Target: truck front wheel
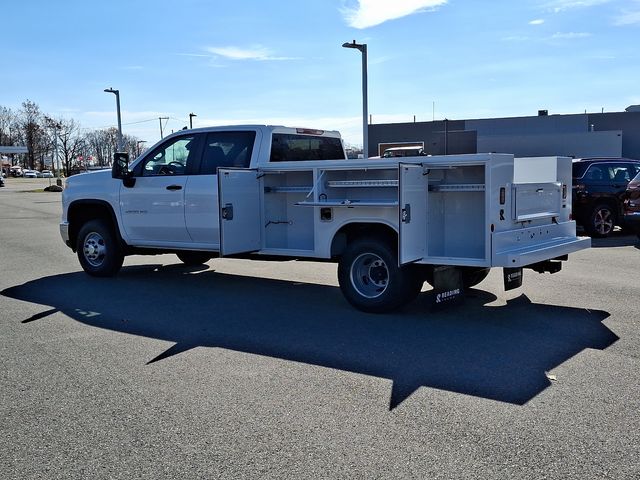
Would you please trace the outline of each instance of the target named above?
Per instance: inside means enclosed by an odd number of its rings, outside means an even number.
[[[115,275],[120,269],[123,263],[124,257],[122,250],[110,226],[104,220],[90,220],[81,227],[77,237],[77,253],[79,261],[83,269],[87,274],[98,277],[107,277]]]
[[[362,311],[373,313],[384,313],[397,309],[417,296],[422,286],[422,282],[410,266],[399,267],[395,249],[383,238],[372,237],[365,239],[358,239],[348,245],[338,264],[338,278],[341,290],[346,299],[356,308]]]

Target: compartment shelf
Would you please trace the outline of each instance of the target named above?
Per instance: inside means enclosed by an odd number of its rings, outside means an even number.
[[[312,190],[313,186],[268,186],[264,188],[265,193],[308,193]]]
[[[325,201],[313,202],[309,201],[297,202],[295,204],[296,206],[313,207],[346,207],[350,208],[355,207],[398,207],[398,201],[375,201],[369,200],[363,201],[353,200],[355,201],[347,200],[343,200],[341,201]]]
[[[330,188],[351,188],[355,187],[359,188],[368,187],[398,187],[398,180],[384,179],[376,180],[378,179],[372,179],[370,180],[350,180],[330,181],[326,182],[326,186]]]
[[[485,184],[430,184],[429,187],[429,191],[436,192],[485,192]]]

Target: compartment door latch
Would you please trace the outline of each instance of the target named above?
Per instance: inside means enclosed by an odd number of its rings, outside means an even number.
[[[401,212],[401,218],[403,223],[407,223],[407,224],[411,222],[411,208],[410,204],[405,204],[405,205]]]

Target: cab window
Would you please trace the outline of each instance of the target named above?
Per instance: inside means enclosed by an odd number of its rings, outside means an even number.
[[[194,136],[177,137],[162,145],[148,155],[143,163],[141,171],[143,176],[183,175],[187,173],[187,165],[193,158],[196,144]]]
[[[222,131],[220,132],[211,132],[207,134],[203,150],[199,173],[202,175],[209,175],[216,174],[219,167],[249,168],[250,162],[256,135],[256,131]]]
[[[308,135],[284,134],[275,133],[272,137],[272,142],[270,162],[291,161],[332,160],[338,160],[346,158],[340,138],[332,137]]]

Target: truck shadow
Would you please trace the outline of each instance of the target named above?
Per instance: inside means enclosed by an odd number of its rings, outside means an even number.
[[[640,240],[636,234],[616,230],[606,238],[592,238],[592,248],[611,248],[633,246],[637,248],[640,246]]]
[[[1,291],[3,296],[52,307],[28,319],[20,319],[26,328],[58,311],[89,326],[174,342],[171,348],[144,362],[151,364],[200,346],[221,348],[310,364],[389,379],[393,382],[389,408],[393,409],[420,387],[424,386],[521,405],[527,402],[550,385],[545,373],[587,348],[605,349],[619,338],[601,323],[609,316],[607,312],[531,303],[524,295],[498,307],[485,305],[496,299],[494,295],[474,289],[463,305],[435,313],[429,311],[431,293],[426,292],[403,312],[391,315],[370,315],[351,309],[336,287],[216,273],[212,270],[198,271],[181,266],[152,266],[128,267],[115,279],[95,279],[81,273],[62,274],[32,281]]]

